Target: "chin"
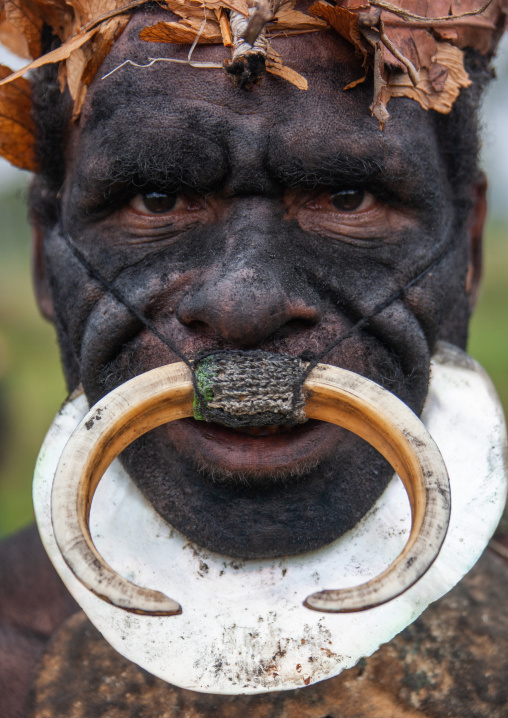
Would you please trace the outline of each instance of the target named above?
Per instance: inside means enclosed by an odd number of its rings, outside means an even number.
[[[232,558],[259,559],[301,554],[323,547],[351,529],[365,515],[382,493],[393,473],[393,469],[373,448],[348,431],[323,422],[311,421],[287,430],[252,435],[220,426],[191,420],[180,420],[158,428],[134,442],[122,455],[122,462],[136,484],[163,519],[197,546]]]

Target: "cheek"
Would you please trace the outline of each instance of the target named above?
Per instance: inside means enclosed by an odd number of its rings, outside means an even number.
[[[78,357],[82,336],[89,316],[94,307],[100,299],[103,293],[99,286],[90,277],[87,272],[79,263],[60,239],[54,237],[46,242],[45,253],[46,272],[49,278],[57,320],[61,330],[65,332]]]
[[[420,248],[426,238],[407,235],[405,244],[368,251],[305,233],[297,226],[282,222],[270,234],[257,239],[250,234],[243,237],[244,247],[226,246],[225,228],[221,225],[194,233],[186,240],[160,250],[149,247],[122,248],[101,235],[87,233],[81,241],[88,257],[122,295],[156,326],[178,349],[191,356],[199,349],[221,346],[200,327],[183,326],[176,315],[181,298],[199,290],[206,281],[211,267],[220,265],[225,273],[231,270],[231,257],[236,252],[247,269],[250,263],[257,271],[252,275],[269,274],[271,285],[299,296],[316,296],[322,316],[316,324],[299,326],[290,322],[267,339],[261,348],[298,355],[304,351],[317,355],[332,347],[321,360],[342,366],[374,379],[396,393],[418,412],[426,392],[430,346],[437,331],[439,303],[434,302],[432,292],[426,287],[418,287],[371,319],[361,330],[338,345],[336,341],[414,275],[413,248],[420,241]],[[166,345],[147,330],[136,316],[91,278],[72,254],[61,238],[55,237],[48,245],[48,258],[60,321],[81,363],[81,377],[89,399],[94,401],[115,386],[141,372],[179,359]]]
[[[55,234],[46,243],[45,259],[56,311],[56,319],[60,343],[65,350],[64,356],[70,352],[78,359],[80,366],[80,378],[90,399],[95,402],[103,393],[100,388],[107,365],[131,341],[143,331],[143,326],[137,317],[123,304],[104,288],[100,282],[93,278],[72,253],[61,237]],[[137,272],[133,269],[126,277],[111,281],[110,267],[97,257],[88,257],[95,268],[133,305],[138,307],[141,312],[149,316],[151,307],[161,300],[161,280],[153,268],[151,272]],[[178,289],[178,282],[173,282],[174,286]]]

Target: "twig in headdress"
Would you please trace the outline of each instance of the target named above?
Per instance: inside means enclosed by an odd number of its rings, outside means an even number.
[[[203,4],[204,10],[204,18],[199,30],[189,51],[187,60],[183,60],[174,58],[149,58],[149,63],[142,65],[128,59],[102,77],[101,79],[104,80],[126,65],[129,65],[140,68],[147,68],[152,66],[158,62],[166,62],[189,65],[190,66],[205,69],[223,69],[223,65],[220,63],[201,61],[193,61],[191,60],[193,52],[206,25],[207,19],[206,12],[206,8]]]
[[[159,62],[165,62],[188,65],[194,67],[204,69],[223,69],[223,65],[221,63],[209,62],[203,62],[183,60],[174,58],[148,58],[149,62],[146,64],[139,64],[129,59],[126,60],[105,75],[100,79],[104,80],[125,66],[128,65],[139,68],[148,68]]]
[[[258,34],[253,44],[246,41],[245,36],[251,19],[257,11],[258,5],[249,10],[249,14],[247,18],[238,12],[230,11],[230,24],[234,49],[231,60],[224,63],[224,69],[241,88],[248,89],[260,82],[265,73],[269,45],[264,25]],[[259,0],[260,3],[266,0]]]
[[[443,23],[467,17],[476,16],[481,14],[487,10],[494,0],[489,0],[479,9],[458,14],[439,17],[426,17],[412,13],[385,0],[369,0],[371,6],[377,7],[389,12],[397,15],[407,21],[416,21],[420,23],[432,25],[438,23]]]
[[[254,45],[258,37],[262,32],[267,24],[273,20],[279,8],[283,4],[284,0],[258,0],[253,12],[249,16],[248,24],[244,32],[243,37],[248,44]]]
[[[416,87],[420,80],[419,73],[411,61],[394,45],[385,32],[385,27],[381,15],[381,10],[378,8],[374,9],[372,7],[369,11],[358,13],[358,27],[360,32],[365,38],[374,48],[377,53],[380,44],[384,45],[394,56],[400,62],[405,66],[412,83]]]
[[[379,32],[380,40],[395,57],[407,68],[409,77],[410,77],[411,81],[416,88],[420,80],[419,74],[413,63],[400,52],[393,44],[386,34],[383,21],[380,18],[379,23]]]

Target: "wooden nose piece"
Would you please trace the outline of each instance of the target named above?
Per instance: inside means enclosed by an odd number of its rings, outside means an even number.
[[[305,411],[308,417],[337,424],[359,435],[377,449],[390,463],[402,480],[408,494],[412,513],[412,529],[406,546],[394,562],[378,577],[355,588],[325,590],[311,595],[304,602],[309,609],[331,612],[359,611],[387,602],[404,592],[426,572],[435,559],[445,538],[450,516],[450,494],[447,472],[439,450],[418,417],[399,399],[373,382],[349,371],[326,365],[318,365],[309,375],[304,385],[307,400]],[[109,465],[135,439],[154,428],[170,421],[192,416],[194,391],[190,369],[183,363],[175,363],[146,372],[118,387],[94,405],[72,434],[62,454],[54,477],[52,491],[52,521],[56,540],[65,562],[85,587],[107,602],[132,613],[155,615],[174,615],[182,612],[179,604],[162,593],[135,585],[115,572],[98,553],[90,535],[89,518],[92,499],[99,482]]]

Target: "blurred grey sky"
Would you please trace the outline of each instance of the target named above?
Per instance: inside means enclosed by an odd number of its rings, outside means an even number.
[[[490,213],[492,217],[508,220],[508,33],[506,33],[500,45],[496,64],[498,79],[492,83],[485,101],[483,115],[483,164],[489,178]],[[27,183],[27,174],[12,167],[5,161],[0,159],[0,192],[11,186],[20,187]],[[17,69],[23,66],[24,62],[0,46],[0,64],[8,65],[12,69]]]

